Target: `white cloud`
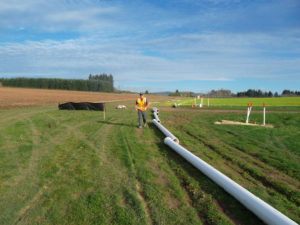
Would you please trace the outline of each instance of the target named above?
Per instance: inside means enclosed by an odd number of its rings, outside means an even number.
[[[208,34],[192,34],[158,39],[149,41],[139,40],[126,41],[117,39],[101,40],[92,38],[63,41],[47,41],[37,42],[29,41],[25,43],[10,43],[0,46],[0,74],[11,75],[26,75],[31,74],[47,76],[76,77],[86,78],[89,73],[96,73],[105,72],[114,74],[118,81],[154,81],[159,80],[163,81],[186,80],[228,80],[240,78],[269,78],[280,79],[284,77],[291,80],[299,80],[300,62],[300,57],[286,57],[284,54],[299,53],[299,49],[293,45],[300,46],[297,37],[284,38],[285,45],[282,45],[283,38],[265,35],[267,34],[237,35],[222,33],[210,33]],[[148,55],[144,48],[146,46],[152,46],[151,50],[161,53],[156,56]]]
[[[295,27],[268,32],[258,29],[245,31],[223,28],[243,19],[242,15],[247,9],[242,8],[233,9],[229,8],[221,9],[200,10],[191,15],[185,14],[179,9],[168,9],[158,8],[148,3],[128,7],[119,3],[111,4],[89,0],[85,1],[69,1],[55,0],[49,1],[29,0],[25,1],[11,0],[1,0],[0,5],[0,29],[14,28],[23,31],[32,27],[40,32],[73,31],[80,33],[78,39],[59,41],[54,40],[24,41],[20,43],[10,42],[0,42],[0,74],[13,76],[22,75],[32,75],[86,78],[89,73],[98,73],[105,72],[114,74],[117,81],[156,81],[203,80],[230,80],[240,78],[261,77],[279,79],[299,80],[300,62],[300,30]],[[228,0],[211,0],[215,5],[236,2]],[[266,11],[262,8],[259,15]],[[249,11],[247,18],[251,16]]]
[[[119,12],[119,8],[112,6],[105,6],[104,4],[94,3],[91,1],[83,1],[80,3],[73,3],[69,1],[58,1],[60,0],[44,1],[30,0],[22,2],[15,0],[3,0],[0,4],[0,28],[8,28],[10,29],[20,27],[45,31],[61,31],[65,30],[74,31],[88,31],[92,29],[107,27],[113,25],[113,20],[106,18],[111,18]]]
[[[10,12],[15,11],[19,12],[28,10],[38,1],[32,0],[25,1],[11,0],[2,0],[0,3],[0,11],[1,13],[5,12],[10,11]]]

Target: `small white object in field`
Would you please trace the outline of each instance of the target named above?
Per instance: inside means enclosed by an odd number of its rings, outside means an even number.
[[[125,109],[128,108],[124,105],[119,105],[115,108],[118,109]]]

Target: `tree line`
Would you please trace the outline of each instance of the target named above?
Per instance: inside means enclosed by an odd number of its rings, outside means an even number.
[[[288,89],[283,90],[281,94],[278,94],[278,92],[272,93],[274,92],[268,91],[269,92],[264,92],[260,90],[249,89],[245,92],[239,92],[237,93],[237,97],[277,97],[300,96],[300,91],[296,91],[286,90]]]
[[[195,96],[195,93],[187,91],[185,92],[179,92],[177,88],[175,92],[169,92],[168,95],[171,96],[178,96],[187,97],[191,97]]]
[[[280,95],[283,96],[300,96],[300,91],[293,91],[287,90],[283,90],[282,94]]]
[[[242,92],[238,92],[235,94],[231,92],[231,90],[222,89],[216,90],[212,90],[206,94],[197,93],[189,92],[181,92],[177,89],[175,92],[171,92],[170,91],[169,96],[182,96],[191,97],[200,95],[213,97],[218,98],[240,97],[281,97],[296,96],[300,96],[300,91],[283,90],[281,94],[278,94],[278,92],[266,91],[265,92],[261,90],[249,89],[246,91]]]
[[[43,89],[50,89],[71,90],[84,91],[107,92],[114,92],[113,76],[105,74],[95,75],[90,74],[88,80],[80,79],[70,79],[48,78],[26,78],[22,77],[18,78],[1,78],[0,81],[3,86],[12,87],[38,88]]]
[[[248,89],[247,91],[243,92],[238,92],[236,96],[239,97],[279,97],[279,96],[278,92],[275,92],[274,95],[271,91],[265,92],[264,92],[260,90]]]

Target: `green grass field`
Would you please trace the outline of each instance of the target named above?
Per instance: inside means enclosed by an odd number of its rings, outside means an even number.
[[[266,104],[266,108],[270,110],[289,110],[296,111],[300,110],[300,97],[280,97],[276,98],[209,98],[209,107],[213,109],[219,109],[217,108],[228,109],[247,109],[247,105],[253,103],[253,110],[262,110],[264,102]],[[194,98],[181,98],[177,100],[171,100],[162,102],[155,104],[158,106],[171,106],[175,103],[180,105],[180,107],[191,107],[192,103],[195,103]],[[208,108],[208,98],[204,98],[203,103],[203,108]],[[200,104],[201,100],[197,98],[196,104]]]
[[[150,122],[148,127],[137,130],[137,114],[132,104],[124,103],[133,109],[119,110],[113,109],[118,103],[109,103],[105,122],[102,112],[82,111],[60,111],[51,106],[6,110],[0,112],[0,224],[158,224],[263,224],[260,220],[224,191],[162,143],[164,137]],[[300,113],[268,113],[268,120],[275,128],[229,126],[212,124],[214,121],[223,119],[244,121],[245,114],[238,113],[193,111],[161,111],[160,116],[162,123],[179,138],[183,146],[300,224]],[[259,122],[262,116],[254,113],[251,117]],[[153,118],[148,111],[149,121]]]

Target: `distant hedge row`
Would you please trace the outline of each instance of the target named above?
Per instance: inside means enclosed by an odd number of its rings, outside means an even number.
[[[1,81],[3,86],[12,87],[20,87],[33,88],[50,89],[73,90],[84,91],[107,92],[114,92],[113,79],[107,80],[92,79],[88,80],[78,79],[59,79],[53,78],[55,79],[41,78],[2,78]]]

